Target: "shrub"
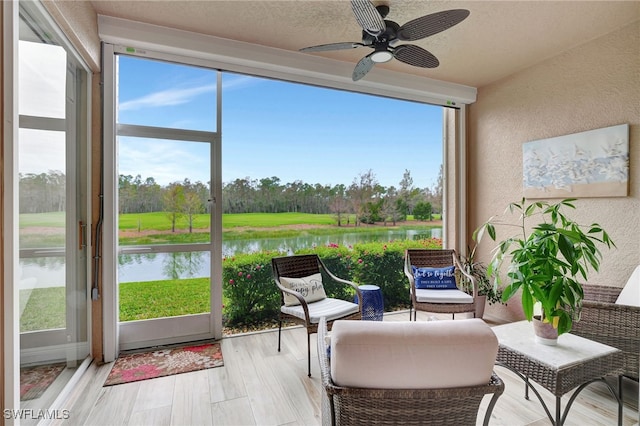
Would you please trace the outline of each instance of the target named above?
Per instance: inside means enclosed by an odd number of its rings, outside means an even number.
[[[410,303],[409,283],[404,273],[404,251],[408,248],[439,248],[443,245],[440,239],[427,239],[414,241],[406,240],[384,243],[370,243],[355,245],[354,250],[354,281],[364,284],[376,285],[381,288],[383,294],[385,310],[390,311],[408,307]]]
[[[356,260],[354,267],[354,280],[359,283],[375,285],[381,288],[384,300],[385,310],[392,310],[408,306],[409,300],[408,282],[403,273],[403,259],[404,249],[397,243],[367,243],[354,246],[354,256]]]
[[[361,284],[371,284],[381,287],[386,311],[409,307],[409,284],[403,272],[403,259],[405,248],[439,248],[443,245],[440,239],[429,238],[415,241],[404,240],[394,242],[357,244],[352,249],[334,244],[297,251],[295,254],[318,254],[330,271],[338,277]],[[223,260],[223,294],[225,301],[222,312],[228,326],[252,325],[277,318],[281,301],[280,294],[274,282],[271,265],[271,258],[287,254],[278,252],[262,252],[249,254],[239,254]],[[355,291],[323,276],[323,283],[328,296],[345,300],[353,300]]]
[[[271,262],[271,257],[284,255],[283,253],[271,252],[257,252],[259,253],[243,254],[223,259],[223,296],[226,302],[223,308],[223,314],[228,325],[246,325],[258,323],[277,316],[280,306],[280,295],[273,281]]]
[[[426,221],[432,219],[432,207],[431,203],[427,202],[418,202],[415,206],[413,210],[413,215],[416,220]]]

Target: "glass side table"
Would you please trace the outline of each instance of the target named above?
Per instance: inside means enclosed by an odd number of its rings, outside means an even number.
[[[360,285],[359,288],[362,293],[362,320],[381,321],[383,320],[384,306],[383,295],[379,286],[371,285]],[[359,303],[357,294],[354,299],[355,303]]]

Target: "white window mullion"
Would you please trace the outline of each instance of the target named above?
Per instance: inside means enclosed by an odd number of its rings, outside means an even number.
[[[213,132],[209,132],[183,129],[167,128],[155,127],[138,125],[120,124],[116,124],[116,132],[117,136],[124,136],[159,139],[166,139],[182,141],[205,142],[211,143],[215,139],[217,134]]]
[[[3,370],[4,376],[3,409],[18,409],[20,405],[20,390],[19,367],[20,363],[19,304],[19,294],[18,287],[12,284],[18,282],[18,202],[18,162],[16,141],[18,134],[18,60],[19,24],[18,1],[2,2],[3,36],[3,154],[2,188],[3,196],[2,204],[3,218],[3,298],[3,349]],[[6,425],[16,424],[17,420],[11,417],[4,420]]]
[[[25,115],[20,115],[19,120],[19,124],[20,128],[25,128],[37,130],[57,131],[64,132],[67,130],[67,123],[65,119],[52,118],[46,117],[37,117]]]
[[[115,142],[116,104],[116,59],[111,45],[103,44],[103,123],[103,171],[102,175],[103,183],[102,194],[103,213],[102,230],[95,231],[102,234],[102,247],[95,248],[102,253],[102,292],[99,296],[102,300],[103,324],[103,350],[104,362],[114,361],[118,355],[118,297],[117,290],[118,274],[117,241],[118,231],[117,227],[118,197],[117,191],[118,187],[117,146]]]

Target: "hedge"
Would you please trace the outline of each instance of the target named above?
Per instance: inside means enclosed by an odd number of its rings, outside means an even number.
[[[404,251],[408,248],[439,248],[443,245],[441,239],[431,238],[414,241],[406,240],[383,243],[370,243],[356,244],[351,248],[334,244],[296,251],[294,254],[317,254],[333,274],[341,278],[360,284],[371,284],[379,286],[383,292],[385,311],[391,311],[409,307],[409,284],[403,272]],[[222,310],[226,326],[252,325],[277,318],[280,306],[280,294],[274,282],[271,265],[271,257],[286,256],[287,253],[271,251],[247,254],[240,254],[223,259],[223,295],[225,302]],[[342,285],[331,281],[328,277],[323,277],[323,282],[327,296],[353,301],[354,294]]]

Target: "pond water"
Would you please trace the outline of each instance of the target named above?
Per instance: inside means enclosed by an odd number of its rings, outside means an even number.
[[[287,238],[270,238],[255,240],[237,240],[223,241],[222,253],[224,257],[230,257],[237,253],[248,253],[266,250],[277,251],[291,254],[299,249],[332,244],[336,244],[349,247],[355,244],[378,241],[409,240],[428,238],[442,238],[442,228],[433,228],[426,230],[377,230],[369,232],[314,236],[309,235]],[[119,254],[119,282],[148,281],[200,277],[209,277],[210,253],[199,252]],[[20,289],[65,286],[65,263],[64,250],[57,254],[39,258],[20,259]]]
[[[368,232],[315,236],[308,235],[288,238],[275,238],[223,241],[222,247],[223,257],[231,257],[236,253],[249,253],[268,250],[284,252],[291,254],[299,249],[336,244],[348,247],[358,243],[375,242],[375,241],[414,240],[426,238],[442,238],[442,228],[433,228],[417,230],[408,229],[402,230],[379,230]],[[202,277],[208,276],[210,261],[209,253],[199,252],[193,252],[185,253],[170,253],[122,254],[119,257],[119,282],[127,282]]]
[[[414,229],[375,230],[370,232],[350,233],[316,236],[308,235],[286,238],[268,238],[256,240],[239,240],[223,241],[222,248],[223,256],[228,257],[238,253],[249,253],[268,250],[286,252],[290,254],[299,249],[335,244],[349,247],[355,244],[380,241],[409,240],[414,240],[428,238],[442,238],[442,228],[432,228],[428,229],[412,230]]]

